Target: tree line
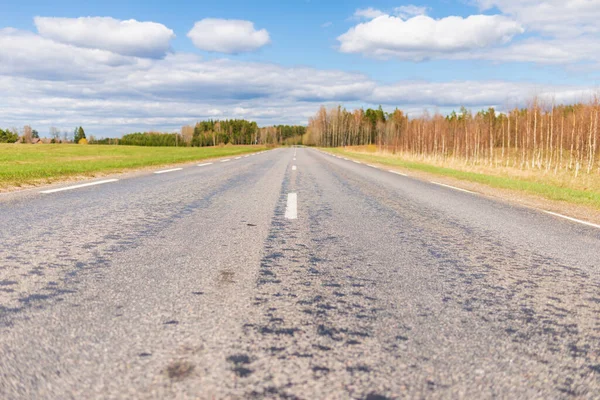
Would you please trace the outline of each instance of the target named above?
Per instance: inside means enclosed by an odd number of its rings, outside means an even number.
[[[256,122],[242,119],[234,119],[230,120],[211,120],[198,122],[193,126],[184,126],[181,131],[182,136],[185,142],[192,146],[214,146],[222,144],[246,145],[249,144],[282,144],[290,140],[295,140],[299,143],[306,130],[304,126],[296,126],[282,125],[259,128]]]
[[[528,107],[513,109],[506,113],[499,113],[493,108],[474,113],[464,108],[447,116],[425,113],[420,117],[410,117],[398,109],[388,114],[381,109],[373,109],[348,111],[340,106],[329,109],[321,107],[314,117],[310,118],[304,144],[328,147],[374,145],[381,151],[438,159],[456,158],[473,165],[502,166],[558,172],[564,170],[572,171],[576,176],[581,173],[600,173],[598,149],[600,142],[600,132],[598,128],[598,116],[600,105],[599,100],[571,105],[546,104],[535,98]]]
[[[5,129],[7,130],[0,129],[0,143],[36,143],[40,141],[44,143],[68,143],[72,142],[77,143],[87,143],[85,131],[81,126],[75,128],[73,134],[71,135],[65,130],[61,140],[61,133],[57,128],[53,127],[50,128],[50,139],[41,139],[38,131],[29,125],[26,125],[21,129],[21,133],[17,128]]]
[[[230,120],[213,120],[201,121],[192,126],[188,125],[181,128],[180,133],[142,132],[127,134],[118,139],[108,138],[90,141],[90,143],[147,146],[189,146],[196,147],[225,145],[229,144],[238,145],[261,144],[300,144],[307,128],[303,126],[296,126],[282,125],[266,127],[259,127],[256,122],[242,119],[232,119]]]
[[[50,127],[50,139],[44,139],[45,143],[82,143],[116,145],[156,146],[194,146],[198,147],[205,146],[263,144],[301,144],[302,138],[306,132],[306,127],[297,125],[282,125],[263,127],[259,127],[256,122],[242,119],[233,119],[229,120],[210,120],[198,122],[194,125],[182,126],[180,133],[166,133],[154,131],[129,133],[124,135],[120,138],[108,138],[98,139],[93,136],[87,137],[83,127],[76,127],[72,133],[68,131],[61,131],[54,127]],[[4,130],[0,130],[0,142],[16,142],[31,143],[32,139],[39,138],[38,132],[27,125],[22,130],[21,135],[16,128]]]

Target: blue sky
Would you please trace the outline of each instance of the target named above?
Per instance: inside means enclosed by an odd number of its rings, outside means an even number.
[[[98,136],[116,136],[134,130],[171,130],[204,118],[249,118],[265,125],[276,123],[304,123],[322,105],[342,104],[350,108],[382,104],[385,109],[402,108],[415,115],[425,110],[445,112],[463,105],[473,108],[494,106],[500,109],[524,104],[535,95],[557,102],[585,100],[597,92],[599,80],[600,40],[600,0],[487,0],[404,2],[396,1],[226,1],[121,1],[85,2],[65,0],[52,1],[4,1],[0,5],[0,86],[4,93],[16,93],[0,99],[0,127],[31,125],[45,133],[51,125],[63,129],[82,124]]]

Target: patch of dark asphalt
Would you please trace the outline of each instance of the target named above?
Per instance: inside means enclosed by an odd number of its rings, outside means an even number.
[[[165,371],[169,379],[175,381],[179,381],[183,380],[191,375],[195,369],[195,365],[188,361],[184,360],[179,360],[171,362],[166,368]]]

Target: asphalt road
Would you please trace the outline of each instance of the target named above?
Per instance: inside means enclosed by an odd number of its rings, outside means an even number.
[[[253,156],[74,189],[44,194],[32,191],[0,197],[0,399],[179,398],[385,399],[390,398],[598,398],[600,394],[600,229],[356,163],[304,148],[275,150]]]

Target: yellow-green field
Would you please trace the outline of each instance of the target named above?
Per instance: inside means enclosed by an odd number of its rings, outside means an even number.
[[[523,171],[513,168],[495,168],[483,166],[467,166],[459,161],[436,162],[432,159],[425,162],[409,157],[403,157],[387,153],[372,152],[364,146],[353,148],[323,148],[329,152],[370,163],[376,163],[391,167],[428,173],[486,185],[495,188],[514,190],[532,194],[548,199],[588,206],[600,210],[600,175],[594,174],[574,178],[571,173],[560,173],[556,175],[551,172],[539,171]]]
[[[236,155],[264,150],[264,146],[185,147],[154,147],[54,144],[29,145],[23,144],[0,144],[0,192],[13,188],[29,185],[43,184],[72,177],[92,177],[99,174],[114,173],[149,166],[153,166],[191,162],[212,158]]]

